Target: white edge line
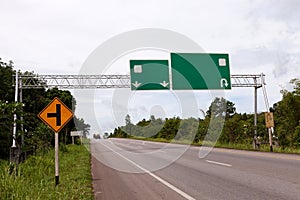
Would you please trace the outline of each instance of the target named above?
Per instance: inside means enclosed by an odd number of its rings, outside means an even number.
[[[127,158],[121,154],[113,150],[113,149],[106,145],[102,143],[102,145],[103,145],[112,151],[116,154],[118,155],[129,162],[145,172],[149,175],[151,176],[160,182],[176,192],[185,198],[189,200],[196,200],[196,199],[179,189],[168,182],[164,180],[158,176],[152,173],[146,169],[145,169],[131,160]]]
[[[230,167],[233,166],[231,164],[223,163],[209,160],[206,160],[206,162],[219,165]]]

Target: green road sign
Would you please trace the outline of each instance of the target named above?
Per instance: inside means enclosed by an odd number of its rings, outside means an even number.
[[[229,65],[229,58],[228,54],[215,54],[193,53],[171,53],[172,82],[174,90],[202,89],[231,89],[231,85]]]
[[[130,60],[130,68],[131,86],[131,90],[166,90],[170,89],[169,69],[168,60]]]

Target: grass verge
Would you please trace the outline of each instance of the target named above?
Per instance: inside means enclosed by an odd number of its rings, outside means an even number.
[[[45,155],[41,156],[33,156],[28,159],[17,168],[7,162],[0,161],[0,199],[22,199],[26,200],[33,199],[84,199],[94,199],[92,191],[92,181],[90,165],[90,154],[86,148],[82,145],[67,145],[64,151],[60,151],[59,157],[60,171],[60,184],[55,187],[55,174],[54,151],[51,151]]]
[[[270,148],[268,144],[265,144],[261,145],[260,149],[258,149],[254,150],[252,144],[242,144],[236,143],[238,144],[230,143],[226,144],[217,142],[214,146],[216,148],[223,148],[234,149],[243,150],[256,151],[269,152],[270,150]],[[133,136],[129,138],[132,139],[141,140],[159,142],[170,143],[170,142],[178,144],[184,144],[189,145],[200,146],[202,145],[202,141],[200,141],[197,143],[191,143],[190,141],[186,140],[169,140],[162,138],[153,138],[139,137]],[[285,148],[273,146],[273,152],[282,153],[296,154],[300,154],[300,149],[298,148]]]

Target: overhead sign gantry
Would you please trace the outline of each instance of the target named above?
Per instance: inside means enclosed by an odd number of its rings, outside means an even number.
[[[62,89],[80,89],[119,88],[131,88],[132,84],[130,79],[130,75],[18,75],[18,77],[13,77],[13,86],[19,86],[15,88],[20,90],[20,100],[22,103],[22,89],[52,88],[56,87]],[[257,90],[262,87],[263,90],[264,98],[267,110],[269,109],[269,104],[265,88],[265,74],[236,74],[234,75],[230,75],[230,79],[231,87],[254,87],[254,125],[255,137],[257,134]]]

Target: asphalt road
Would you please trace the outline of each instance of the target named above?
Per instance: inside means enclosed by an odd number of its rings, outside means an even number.
[[[105,140],[94,140],[91,142],[92,164],[93,186],[96,199],[109,200],[120,200],[169,199],[173,200],[180,199],[218,199],[222,200],[263,199],[276,199],[280,200],[284,199],[293,200],[300,199],[300,156],[274,153],[266,153],[236,150],[220,149],[214,149],[206,156],[202,158],[199,157],[199,151],[200,147],[191,147],[183,145],[149,142],[125,139],[109,139]]]

